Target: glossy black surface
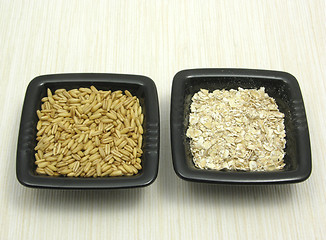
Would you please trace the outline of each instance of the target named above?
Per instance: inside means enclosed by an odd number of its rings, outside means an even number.
[[[296,79],[290,74],[283,72],[262,70],[240,69],[194,69],[192,70],[185,70],[176,74],[173,80],[171,106],[170,122],[171,128],[171,139],[173,163],[174,169],[178,176],[186,180],[193,181],[216,183],[233,184],[262,184],[285,183],[293,183],[306,180],[311,175],[311,154],[309,134],[304,105],[299,85]],[[276,100],[280,110],[285,114],[286,146],[285,153],[286,151],[285,161],[286,165],[285,170],[269,172],[251,172],[229,171],[203,170],[195,167],[192,160],[192,155],[190,151],[189,139],[185,135],[188,124],[189,115],[190,111],[191,97],[202,88],[210,90],[221,89],[238,89],[238,87],[247,88],[256,88],[265,87],[265,91]]]
[[[117,188],[140,187],[149,185],[156,179],[158,171],[159,155],[159,109],[157,92],[155,84],[151,79],[143,76],[134,75],[112,74],[80,73],[82,74],[59,74],[39,76],[32,80],[28,86],[25,97],[22,113],[17,150],[16,170],[17,178],[21,184],[29,187],[52,188],[83,189],[104,189]],[[41,100],[46,94],[47,87],[53,92],[59,88],[64,88],[68,90],[81,87],[89,87],[93,85],[100,90],[128,90],[134,95],[138,97],[144,113],[144,123],[143,148],[142,164],[143,168],[137,175],[129,177],[78,178],[42,176],[36,174],[35,169],[36,169],[34,153],[34,148],[36,145],[36,127],[38,119],[36,112],[41,107]]]

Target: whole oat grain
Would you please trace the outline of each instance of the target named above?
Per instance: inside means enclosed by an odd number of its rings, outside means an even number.
[[[143,127],[142,126],[144,117],[142,111],[138,98],[134,96],[127,90],[123,92],[120,90],[112,92],[99,90],[92,86],[89,88],[82,88],[69,90],[63,89],[58,89],[52,94],[51,90],[47,88],[47,97],[42,98],[41,110],[36,111],[39,119],[37,126],[37,145],[35,148],[35,155],[36,173],[51,176],[85,177],[128,176],[136,174],[141,170],[142,142]]]

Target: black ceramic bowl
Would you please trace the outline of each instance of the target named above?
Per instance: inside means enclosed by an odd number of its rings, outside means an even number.
[[[176,74],[173,80],[171,106],[171,137],[173,164],[174,169],[178,176],[186,180],[202,182],[233,184],[262,184],[285,183],[293,183],[306,180],[310,176],[311,170],[311,154],[308,128],[302,95],[297,80],[291,75],[284,72],[260,70],[238,69],[195,69],[191,70],[185,70]],[[210,90],[221,89],[238,89],[238,87],[259,89],[261,87],[265,87],[265,91],[276,100],[280,111],[285,114],[286,148],[285,162],[286,166],[284,170],[269,172],[251,172],[229,171],[204,170],[196,168],[193,163],[190,148],[189,140],[186,136],[190,111],[191,97],[202,88]]]
[[[16,168],[17,178],[21,184],[29,187],[50,188],[83,189],[104,189],[117,188],[140,187],[151,184],[157,178],[159,153],[159,112],[158,99],[156,87],[153,81],[147,77],[134,75],[110,74],[83,73],[81,74],[60,74],[39,76],[32,80],[28,86],[25,97],[22,113],[17,150],[17,157]],[[41,107],[41,100],[46,94],[47,88],[51,88],[52,92],[60,88],[71,89],[83,87],[89,87],[92,85],[101,90],[128,90],[134,95],[138,97],[144,113],[144,125],[142,165],[143,169],[136,175],[128,177],[79,178],[65,177],[55,177],[38,175],[35,171],[36,167],[34,153],[34,148],[37,143],[35,138],[37,132],[36,127],[38,120],[36,112]]]

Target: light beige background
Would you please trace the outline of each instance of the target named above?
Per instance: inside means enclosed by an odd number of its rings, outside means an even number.
[[[325,1],[312,0],[274,1],[171,1],[84,1],[80,0],[58,1],[19,1],[1,0],[0,5],[0,123],[0,239],[324,239],[326,232],[326,209],[325,118],[326,87],[325,82],[326,52],[325,48],[326,32]],[[160,168],[158,178],[151,186],[141,189],[102,191],[67,191],[27,189],[16,181],[15,170],[17,137],[24,94],[29,81],[38,75],[64,72],[87,72],[128,73],[146,75],[153,79],[157,86],[160,103],[161,125],[161,139]],[[170,95],[172,79],[179,70],[202,67],[232,67],[282,70],[292,73],[299,81],[304,99],[311,138],[313,165],[313,173],[307,181],[296,185],[245,187],[219,186],[185,182],[177,177],[172,168],[169,127]]]

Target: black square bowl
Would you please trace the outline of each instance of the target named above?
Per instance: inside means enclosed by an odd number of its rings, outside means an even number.
[[[171,138],[173,163],[174,169],[178,176],[186,180],[202,182],[232,184],[262,184],[293,183],[306,180],[311,175],[311,153],[309,135],[304,105],[299,85],[297,81],[291,74],[283,72],[262,70],[238,69],[195,69],[191,70],[185,70],[176,74],[173,80],[170,118],[171,124]],[[286,165],[283,170],[268,172],[252,172],[230,171],[205,170],[196,168],[192,160],[192,155],[190,149],[190,142],[186,135],[186,130],[188,125],[191,101],[192,96],[202,88],[212,91],[216,89],[238,89],[239,87],[246,89],[252,88],[257,89],[264,87],[269,96],[274,98],[279,106],[279,110],[285,114],[284,120],[286,135],[285,161]]]
[[[120,188],[141,187],[149,185],[156,179],[158,171],[159,153],[159,111],[157,91],[155,84],[151,79],[144,76],[132,75],[112,74],[82,73],[80,74],[59,74],[39,76],[32,80],[29,84],[26,93],[23,107],[19,133],[17,152],[16,170],[17,178],[21,184],[29,187],[48,188],[71,189],[103,189]],[[60,88],[64,88],[68,90],[83,87],[89,87],[93,85],[100,90],[129,90],[133,95],[138,97],[144,113],[144,122],[143,126],[144,130],[143,141],[142,170],[136,175],[128,177],[77,178],[69,177],[55,177],[38,175],[35,171],[36,169],[34,153],[34,149],[36,145],[36,127],[38,120],[36,112],[41,106],[41,99],[46,96],[48,87],[53,91]]]

